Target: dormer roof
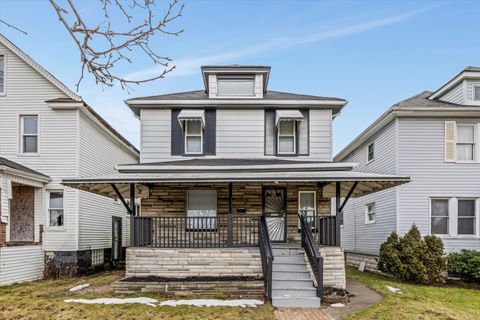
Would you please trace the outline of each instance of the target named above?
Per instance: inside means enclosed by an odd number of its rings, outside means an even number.
[[[201,70],[206,93],[210,92],[209,91],[209,85],[208,76],[212,74],[217,75],[229,76],[242,75],[252,75],[263,74],[263,92],[265,93],[267,90],[269,76],[271,68],[270,66],[252,65],[242,65],[234,64],[232,65],[206,65],[201,67]]]
[[[480,79],[480,67],[468,66],[459,73],[453,78],[434,92],[429,98],[430,100],[434,100],[441,97],[464,80],[469,79]]]

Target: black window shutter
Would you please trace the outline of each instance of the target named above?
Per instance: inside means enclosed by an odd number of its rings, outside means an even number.
[[[171,155],[183,155],[184,151],[184,132],[178,120],[178,116],[181,110],[179,109],[172,109],[171,112]]]
[[[216,155],[216,110],[205,110],[205,123],[203,147],[203,155]]]

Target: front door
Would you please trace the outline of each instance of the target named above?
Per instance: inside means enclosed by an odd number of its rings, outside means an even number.
[[[264,187],[263,192],[263,213],[265,216],[269,233],[270,240],[277,242],[282,242],[286,241],[287,221],[286,188],[278,187]]]
[[[120,217],[112,217],[112,259],[115,260],[120,260],[122,257],[122,218]]]

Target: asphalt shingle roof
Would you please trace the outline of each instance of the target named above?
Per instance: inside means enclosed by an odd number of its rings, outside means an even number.
[[[14,169],[28,173],[37,175],[45,177],[50,179],[50,177],[37,171],[23,165],[19,164],[15,162],[2,157],[0,157],[0,166],[6,166],[10,168]]]

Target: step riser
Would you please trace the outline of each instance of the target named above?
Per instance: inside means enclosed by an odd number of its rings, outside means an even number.
[[[310,308],[316,308],[320,307],[320,299],[313,299],[307,298],[309,299],[300,299],[282,298],[280,299],[272,299],[272,305],[275,307],[289,307]]]
[[[273,272],[306,272],[308,271],[305,265],[299,264],[277,264],[279,265],[274,264],[273,267]]]
[[[275,272],[274,270],[272,279],[289,280],[310,280],[310,274],[307,272]]]
[[[294,297],[308,297],[312,298],[316,297],[316,291],[313,287],[312,289],[298,290],[293,290],[289,289],[289,290],[282,289],[278,289],[272,290],[272,296],[277,297],[289,298]]]
[[[280,256],[303,255],[303,252],[297,249],[273,249],[274,256]]]
[[[305,260],[303,256],[274,256],[274,264],[287,264],[291,263],[296,264],[301,264],[305,265]]]
[[[297,289],[310,289],[314,288],[313,286],[313,282],[310,280],[306,281],[300,280],[295,281],[285,280],[287,281],[273,279],[272,289],[286,289],[286,290],[294,288]]]

